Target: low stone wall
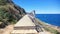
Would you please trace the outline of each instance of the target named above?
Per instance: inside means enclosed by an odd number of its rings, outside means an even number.
[[[24,30],[35,29],[37,27],[33,26],[21,26],[19,27],[14,27],[14,30]]]
[[[12,33],[15,34],[39,34],[37,33]]]

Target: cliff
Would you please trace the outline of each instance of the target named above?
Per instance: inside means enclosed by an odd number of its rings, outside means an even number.
[[[19,6],[15,4],[14,3],[12,0],[0,0],[0,28],[2,28],[9,24],[14,24],[15,23],[20,19],[26,14],[25,10]]]

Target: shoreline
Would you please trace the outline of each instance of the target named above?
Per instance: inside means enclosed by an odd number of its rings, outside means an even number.
[[[58,18],[60,18],[58,17],[59,15],[51,15],[51,14],[36,14],[36,18],[37,18],[49,24],[53,25],[53,26],[57,26],[60,27],[60,23],[59,23],[60,22]],[[50,18],[49,16],[51,16]],[[58,18],[57,17],[58,17]]]
[[[37,18],[39,22],[46,26],[47,27],[53,28],[54,29],[58,31],[59,33],[60,31],[60,27],[58,26],[52,25],[48,23],[46,23]]]
[[[37,19],[47,25],[58,27],[60,27],[60,26],[53,25],[45,22],[37,18]]]

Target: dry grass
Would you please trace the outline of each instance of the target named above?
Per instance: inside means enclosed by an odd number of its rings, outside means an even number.
[[[59,34],[59,32],[55,29],[50,27],[53,27],[51,26],[46,24],[40,20],[38,19],[36,19],[37,22],[44,27],[45,30],[55,34]]]

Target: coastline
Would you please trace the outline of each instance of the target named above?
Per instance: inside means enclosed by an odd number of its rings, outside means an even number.
[[[39,24],[43,24],[44,27],[49,27],[53,29],[58,31],[59,33],[60,31],[60,27],[58,26],[52,25],[44,22],[37,18],[36,19],[41,23]]]
[[[60,14],[36,14],[36,18],[38,18],[38,19],[43,21],[54,26],[59,26],[60,28],[60,23],[59,19],[60,21],[59,17],[60,19]]]
[[[58,30],[57,32],[55,28],[54,30],[54,26],[53,28],[48,24],[47,24],[36,18],[35,17],[36,23],[37,23],[41,25],[40,29],[43,29],[43,32],[41,30],[40,34],[42,32],[43,34],[44,32],[50,34],[51,33],[58,33]],[[13,30],[14,26],[9,27],[11,26],[8,27],[8,25],[6,29],[5,27],[5,31],[7,28],[9,34],[12,30]],[[5,34],[7,32],[4,31],[3,33]],[[22,20],[24,20],[28,17],[26,17]],[[31,21],[29,21],[31,24],[32,19]],[[28,20],[28,19],[26,20],[27,22]],[[29,19],[29,20],[30,20],[31,19]],[[23,24],[22,23],[22,25],[23,25]],[[43,27],[42,28],[42,26],[43,26]],[[60,31],[60,30],[59,29],[59,31]],[[50,33],[48,33],[48,32],[49,32]]]

